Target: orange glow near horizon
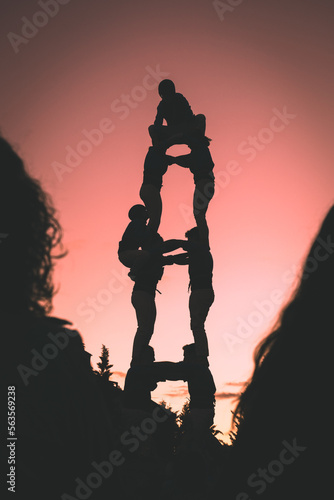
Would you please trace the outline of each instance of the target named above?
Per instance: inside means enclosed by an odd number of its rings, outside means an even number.
[[[150,143],[147,127],[152,123],[159,100],[157,86],[159,79],[171,78],[188,100],[194,112],[207,115],[207,136],[212,138],[211,151],[215,164],[216,192],[208,211],[211,247],[214,259],[214,286],[216,298],[206,323],[210,350],[210,365],[217,387],[216,426],[226,433],[230,429],[233,394],[238,392],[251,373],[254,346],[267,332],[290,293],[300,265],[324,215],[333,202],[334,172],[332,166],[332,112],[329,108],[332,91],[333,72],[331,30],[325,13],[317,6],[318,21],[313,18],[314,12],[303,4],[303,22],[299,21],[298,9],[285,0],[278,6],[273,2],[242,3],[221,22],[211,2],[158,2],[151,0],[129,5],[99,0],[85,5],[74,1],[62,7],[53,20],[15,54],[7,39],[2,40],[1,51],[8,70],[1,85],[2,133],[19,151],[31,172],[52,196],[64,231],[64,243],[70,254],[56,265],[55,281],[61,288],[54,300],[54,315],[68,319],[78,328],[95,365],[103,343],[109,348],[116,380],[123,386],[125,373],[129,366],[133,339],[136,329],[135,314],[130,302],[132,283],[117,258],[118,243],[128,222],[127,210],[140,200],[139,196],[144,158]],[[182,346],[193,341],[189,326],[187,269],[175,266],[166,268],[156,299],[158,314],[152,343],[158,360],[180,361]],[[162,190],[163,210],[160,232],[164,239],[183,238],[185,231],[195,224],[191,213],[193,182],[191,173],[173,164],[166,173]],[[185,400],[184,382],[160,384],[153,396],[156,401],[165,400],[175,409],[180,409]],[[37,8],[35,3],[25,4],[18,2],[18,8],[7,14],[5,32],[20,32],[22,16],[32,17]]]

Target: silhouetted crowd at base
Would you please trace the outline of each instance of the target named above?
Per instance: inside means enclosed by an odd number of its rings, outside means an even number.
[[[134,283],[131,299],[138,325],[134,338],[131,365],[127,373],[124,390],[94,372],[80,334],[67,321],[50,316],[55,291],[52,278],[55,260],[64,256],[62,233],[51,199],[26,169],[22,160],[7,141],[0,137],[0,289],[1,329],[4,342],[3,359],[2,422],[8,422],[7,434],[0,451],[6,498],[46,500],[98,499],[137,500],[145,499],[174,500],[292,500],[310,498],[317,500],[332,497],[333,483],[330,467],[333,443],[330,405],[334,290],[334,205],[329,209],[311,246],[290,299],[280,313],[271,331],[255,349],[253,374],[240,397],[234,413],[234,428],[231,445],[221,445],[212,429],[216,388],[208,363],[209,348],[204,324],[214,298],[212,283],[213,260],[210,250],[206,211],[214,193],[213,164],[209,150],[210,140],[205,137],[205,116],[194,114],[185,98],[176,92],[173,82],[165,80],[158,86],[161,98],[155,122],[148,130],[152,141],[144,163],[144,175],[140,195],[144,205],[134,205],[129,212],[130,221],[119,244],[118,260],[129,269],[129,277]],[[183,359],[176,363],[168,361],[156,362],[151,342],[156,316],[155,293],[165,265],[188,265],[190,288],[189,304],[190,326],[195,342],[183,347]],[[185,233],[186,240],[164,240],[158,233],[162,212],[161,190],[162,177],[173,163],[190,169],[194,177],[194,219],[197,225]],[[155,404],[150,397],[158,383],[168,380],[187,381],[189,402],[181,427],[177,425],[175,414],[163,404]],[[174,158],[166,153],[173,144],[188,144],[190,154]],[[8,392],[8,406],[3,403]],[[180,247],[184,252],[174,255]]]

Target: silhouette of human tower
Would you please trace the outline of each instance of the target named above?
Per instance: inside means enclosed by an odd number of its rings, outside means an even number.
[[[176,91],[174,83],[170,80],[166,79],[159,83],[158,91],[161,98],[154,123],[148,129],[152,142],[145,157],[143,179],[139,194],[143,203],[132,206],[128,214],[130,221],[119,244],[118,256],[121,263],[130,269],[129,276],[134,282],[131,301],[135,310],[138,325],[133,344],[131,367],[128,372],[125,387],[129,406],[145,409],[150,398],[150,391],[154,389],[158,381],[171,380],[184,380],[188,382],[191,403],[198,407],[213,408],[215,388],[208,361],[209,351],[205,325],[205,321],[214,299],[212,283],[213,262],[209,242],[209,231],[206,219],[208,205],[214,194],[213,162],[209,148],[210,140],[205,136],[206,118],[201,114],[195,115],[185,97]],[[156,317],[155,295],[158,282],[163,276],[165,265],[188,265],[189,275],[189,302],[190,326],[194,339],[194,343],[184,347],[184,360],[179,363],[164,362],[158,363],[154,362],[154,352],[149,344],[153,334]],[[162,214],[162,201],[161,197],[162,179],[169,166],[174,164],[189,169],[194,179],[193,212],[196,225],[185,233],[186,240],[174,239],[164,241],[158,231]],[[167,154],[167,149],[176,144],[186,144],[190,150],[189,154],[174,157]],[[183,249],[182,253],[170,255],[177,249]]]

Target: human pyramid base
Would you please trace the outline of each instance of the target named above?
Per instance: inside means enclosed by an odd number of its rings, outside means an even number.
[[[208,363],[209,351],[205,323],[210,308],[214,300],[214,293],[212,283],[213,261],[209,243],[209,233],[206,216],[209,203],[214,194],[214,165],[209,148],[210,140],[205,136],[206,120],[205,115],[195,115],[185,97],[181,94],[176,92],[174,83],[170,80],[162,80],[159,85],[158,90],[161,98],[154,123],[148,128],[152,143],[147,153],[144,163],[143,181],[139,193],[144,204],[137,204],[131,207],[128,214],[130,221],[119,244],[118,256],[121,263],[130,269],[128,276],[134,281],[131,302],[135,310],[138,325],[133,344],[131,367],[128,371],[125,382],[125,405],[129,408],[149,411],[151,402],[151,391],[157,387],[157,382],[169,380],[187,380],[190,399],[189,406],[194,428],[209,428],[213,423],[216,387]],[[188,265],[189,275],[189,300],[190,326],[195,342],[183,347],[183,360],[177,363],[169,362],[155,362],[154,350],[149,344],[153,334],[156,317],[155,296],[158,282],[162,279],[165,265]],[[189,169],[194,179],[193,213],[196,225],[185,233],[186,240],[173,239],[164,241],[158,232],[162,213],[162,201],[161,197],[162,179],[169,166],[175,164]],[[190,154],[174,157],[167,154],[167,149],[176,144],[186,144],[190,150]],[[168,255],[178,249],[182,249],[183,253]]]

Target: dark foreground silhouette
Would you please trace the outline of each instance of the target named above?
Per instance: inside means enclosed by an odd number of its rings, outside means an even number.
[[[301,498],[328,499],[332,493],[332,481],[329,466],[333,444],[330,419],[331,369],[331,334],[333,330],[334,276],[334,206],[329,212],[310,249],[299,284],[290,302],[283,310],[273,331],[256,349],[254,374],[237,407],[235,419],[238,426],[233,446],[221,446],[207,428],[202,434],[190,423],[181,437],[172,411],[149,400],[146,409],[131,409],[124,399],[125,393],[107,381],[102,382],[93,372],[80,335],[66,321],[50,317],[53,293],[52,274],[55,255],[62,255],[61,231],[50,200],[38,183],[27,174],[22,161],[5,140],[0,139],[0,288],[1,328],[3,344],[2,382],[14,392],[16,420],[8,449],[2,449],[1,459],[8,476],[7,491],[13,481],[16,494],[12,498],[46,500],[84,498],[89,499],[210,499],[247,500],[252,499],[293,500]],[[13,471],[7,461],[16,452]]]
[[[329,451],[333,446],[333,436],[328,418],[328,397],[331,392],[332,367],[331,336],[333,331],[334,289],[334,205],[327,214],[305,260],[298,284],[289,302],[281,312],[272,332],[257,346],[254,356],[255,366],[253,375],[236,408],[235,421],[238,427],[235,441],[228,461],[221,470],[222,475],[227,473],[230,479],[226,493],[228,498],[249,499],[257,498],[266,499],[326,498],[333,489],[333,481],[329,469]],[[219,478],[216,486],[219,490]]]

